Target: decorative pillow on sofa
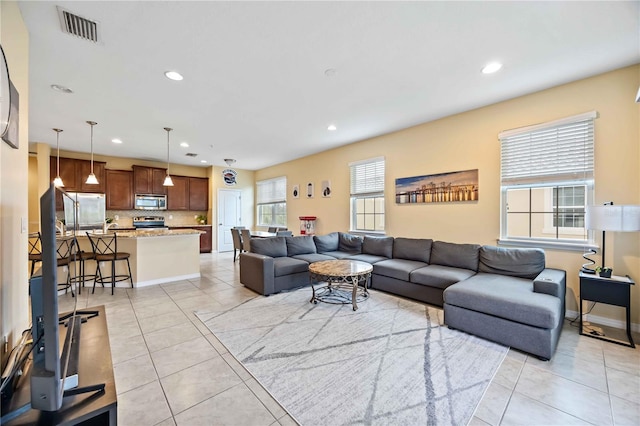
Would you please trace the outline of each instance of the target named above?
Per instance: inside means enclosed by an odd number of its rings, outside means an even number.
[[[392,258],[393,254],[393,249],[394,241],[393,237],[381,237],[365,236],[362,246],[362,253]]]
[[[252,238],[250,244],[251,252],[267,256],[274,257],[287,257],[287,245],[284,237],[274,237],[272,238]]]
[[[446,266],[455,267],[478,271],[479,254],[481,246],[476,244],[458,244],[439,241],[435,241],[432,245],[430,264],[436,264]]]
[[[316,253],[316,245],[314,244],[314,240],[312,236],[297,236],[293,237],[285,237],[286,241],[287,250],[287,254],[289,257],[297,255],[308,254],[312,254]]]
[[[403,259],[423,262],[428,263],[430,262],[431,248],[433,243],[432,239],[415,239],[399,237],[395,239],[393,246],[393,259]]]
[[[339,232],[339,240],[338,251],[356,254],[362,253],[362,247],[363,239],[362,237],[350,234]]]
[[[539,275],[545,267],[545,255],[543,249],[528,249],[508,248],[489,246],[483,246],[480,250],[480,258],[479,271],[482,272],[532,279]]]
[[[313,239],[318,253],[322,253],[336,251],[338,250],[339,242],[339,237],[338,232],[334,232],[329,234],[321,236],[314,236]]]

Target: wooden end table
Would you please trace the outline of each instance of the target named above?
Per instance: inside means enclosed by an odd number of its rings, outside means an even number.
[[[365,262],[352,260],[330,260],[311,263],[309,266],[310,277],[313,294],[310,303],[316,303],[320,302],[336,304],[352,304],[354,312],[358,309],[357,302],[366,300],[369,296],[367,288],[373,268],[371,264]],[[314,280],[318,282],[326,282],[326,285],[315,288],[313,284]],[[359,283],[364,283],[361,288]]]

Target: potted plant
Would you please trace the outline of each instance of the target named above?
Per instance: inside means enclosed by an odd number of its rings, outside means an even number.
[[[597,267],[596,270],[600,277],[606,278],[610,278],[612,273],[612,268],[606,267]]]
[[[198,215],[196,218],[196,220],[199,224],[206,225],[207,223],[207,216],[205,215]]]

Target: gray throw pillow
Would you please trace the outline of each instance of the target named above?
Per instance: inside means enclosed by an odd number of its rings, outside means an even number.
[[[285,241],[285,237],[274,237],[272,238],[252,238],[250,244],[251,252],[267,256],[274,257],[287,257],[287,246]]]
[[[478,271],[479,253],[481,246],[476,244],[462,244],[450,243],[439,241],[435,241],[432,245],[432,247],[430,263],[439,265],[462,268],[471,270]]]
[[[480,250],[480,256],[479,271],[523,278],[532,279],[538,276],[545,267],[545,255],[543,249],[531,249],[509,248],[489,246],[483,246]]]
[[[350,234],[339,232],[339,240],[338,251],[349,253],[357,254],[362,253],[362,245],[363,241],[362,237]]]
[[[312,254],[316,253],[316,245],[314,244],[314,240],[312,236],[297,236],[293,237],[286,237],[287,254],[289,257],[297,255],[308,254]]]
[[[386,257],[391,258],[393,254],[393,246],[394,242],[393,237],[383,237],[365,236],[362,247],[362,253]]]
[[[315,236],[313,237],[316,248],[318,253],[332,252],[338,250],[339,241],[339,237],[338,232],[334,232],[329,234],[321,236]]]
[[[426,263],[430,263],[431,248],[433,243],[432,239],[415,239],[399,237],[395,239],[393,247],[393,259],[402,259],[418,261]]]

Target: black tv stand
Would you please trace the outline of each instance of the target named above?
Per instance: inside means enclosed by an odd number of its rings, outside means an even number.
[[[117,425],[117,400],[105,311],[103,305],[90,309],[99,313],[80,328],[82,341],[78,366],[79,380],[78,387],[64,391],[64,397],[61,409],[53,412],[40,411],[30,408],[30,362],[25,366],[24,373],[20,378],[12,398],[2,405],[2,414],[15,412],[15,417],[1,423],[6,426],[27,425],[55,425],[59,424],[72,425],[106,425],[113,426]],[[60,340],[65,340],[63,335]]]

